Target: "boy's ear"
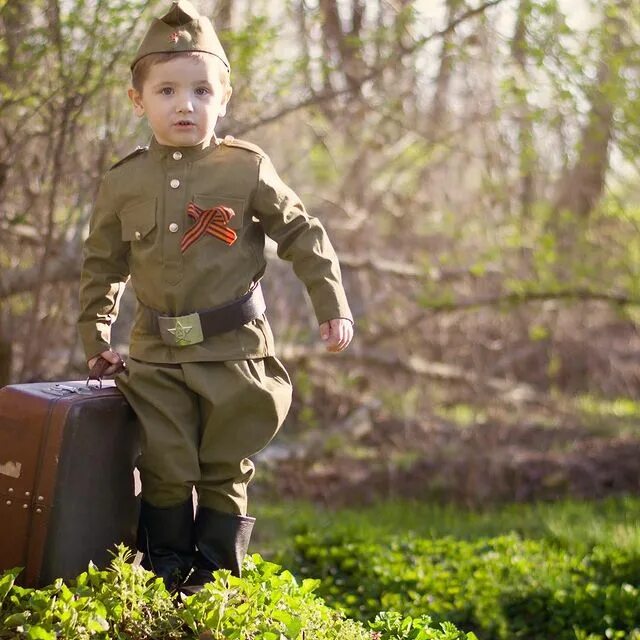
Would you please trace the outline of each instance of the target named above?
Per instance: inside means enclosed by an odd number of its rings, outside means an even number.
[[[128,96],[133,106],[135,115],[141,118],[144,114],[144,107],[142,101],[142,95],[134,88],[132,87],[128,89]]]
[[[220,111],[219,112],[219,116],[222,117],[226,115],[226,107],[231,97],[232,93],[232,87],[229,85],[228,87],[221,103]]]

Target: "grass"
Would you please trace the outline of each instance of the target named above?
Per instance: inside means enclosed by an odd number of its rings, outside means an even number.
[[[583,425],[593,434],[607,436],[637,435],[637,427],[640,416],[640,401],[628,398],[605,399],[589,394],[577,395],[573,400],[573,406],[580,417]]]
[[[433,539],[448,536],[464,540],[504,535],[515,532],[524,539],[545,540],[568,550],[579,551],[598,545],[609,546],[640,553],[640,497],[623,497],[590,502],[566,501],[552,503],[516,504],[483,510],[465,510],[458,507],[407,501],[384,501],[367,508],[330,510],[305,502],[283,502],[275,504],[256,504],[253,513],[258,519],[252,549],[268,557],[290,545],[293,533],[305,530],[320,533],[330,531],[353,535],[362,530],[373,531],[382,537],[410,532],[420,537]]]
[[[318,593],[329,604],[360,620],[367,620],[379,609],[394,610],[405,616],[430,615],[436,624],[446,620],[467,631],[474,631],[480,640],[606,640],[640,640],[638,563],[640,556],[640,498],[630,496],[599,501],[568,500],[554,503],[516,504],[474,511],[452,506],[406,501],[387,501],[362,509],[326,509],[307,503],[264,504],[255,512],[260,520],[255,543],[265,555],[274,557],[298,576],[312,576],[322,581]]]

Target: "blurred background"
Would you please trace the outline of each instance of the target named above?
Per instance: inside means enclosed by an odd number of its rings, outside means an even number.
[[[281,435],[262,455],[261,492],[330,505],[366,504],[385,497],[429,498],[476,506],[516,500],[602,496],[639,491],[640,351],[639,322],[640,222],[640,3],[630,0],[199,0],[198,8],[213,19],[230,57],[234,91],[229,112],[216,131],[260,144],[312,213],[324,222],[341,258],[344,279],[357,321],[356,339],[348,351],[336,357],[322,352],[311,307],[288,265],[272,258],[265,282],[269,311],[280,353],[295,382],[294,408]],[[165,0],[0,0],[0,384],[41,380],[81,379],[87,374],[75,328],[81,247],[100,177],[113,163],[150,139],[146,125],[135,118],[127,101],[128,65],[150,18],[166,12]],[[113,346],[125,352],[133,301],[126,296]]]

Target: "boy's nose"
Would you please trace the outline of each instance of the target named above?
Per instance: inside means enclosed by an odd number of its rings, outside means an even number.
[[[181,100],[177,107],[177,111],[180,112],[192,112],[193,110],[193,104],[191,100],[189,99],[185,99]]]

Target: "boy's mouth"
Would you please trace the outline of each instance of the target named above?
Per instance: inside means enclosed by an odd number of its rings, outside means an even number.
[[[192,121],[186,120],[181,120],[176,122],[174,126],[182,127],[186,127],[195,126],[195,125]]]

